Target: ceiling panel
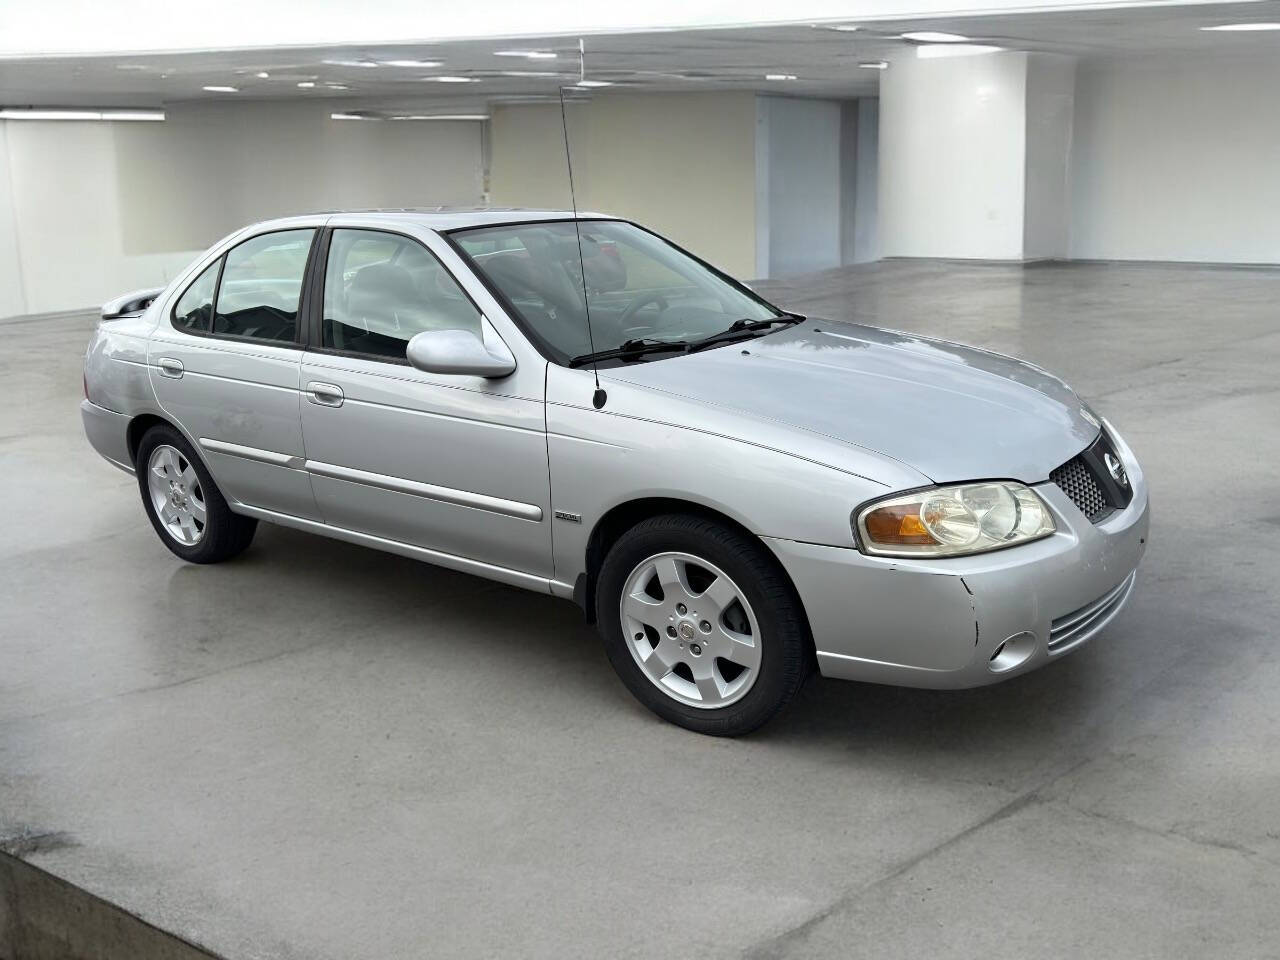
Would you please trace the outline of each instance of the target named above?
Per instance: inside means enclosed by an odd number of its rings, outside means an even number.
[[[581,74],[577,37],[545,37],[424,44],[239,51],[210,51],[128,57],[83,57],[37,60],[0,60],[0,106],[152,106],[197,99],[338,98],[354,110],[418,104],[475,111],[496,100],[552,97],[564,85],[577,97],[628,89],[659,91],[740,90],[818,97],[851,97],[875,94],[880,73],[859,64],[914,55],[912,45],[897,38],[905,30],[941,30],[1016,49],[1060,52],[1087,58],[1163,56],[1218,57],[1280,55],[1280,33],[1205,33],[1199,27],[1236,20],[1280,20],[1280,0],[1259,3],[1191,5],[865,23],[852,33],[810,24],[748,28],[598,35],[585,38],[585,74]],[[541,54],[538,58],[496,55],[509,48]],[[587,89],[573,87],[582,77],[611,85]],[[235,86],[236,93],[208,91],[205,86]],[[441,76],[466,78],[466,83],[439,82]],[[406,61],[438,61],[439,67],[412,65]],[[769,80],[771,74],[795,79]]]

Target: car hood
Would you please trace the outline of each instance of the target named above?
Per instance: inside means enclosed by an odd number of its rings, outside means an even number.
[[[600,372],[602,377],[742,414],[743,439],[750,439],[751,421],[772,421],[859,447],[901,461],[935,482],[1006,478],[1032,483],[1047,479],[1049,472],[1088,446],[1100,431],[1072,390],[1058,378],[1023,361],[943,341],[854,324],[808,321],[757,339]]]

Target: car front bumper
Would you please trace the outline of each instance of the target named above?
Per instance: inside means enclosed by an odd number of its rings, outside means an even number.
[[[767,542],[788,571],[804,603],[815,642],[820,670],[824,676],[923,688],[965,688],[997,682],[1039,667],[1081,646],[1113,620],[1128,601],[1148,536],[1148,491],[1141,469],[1123,440],[1114,438],[1134,489],[1129,506],[1092,525],[1055,483],[1035,486],[1054,514],[1058,532],[1040,541],[969,557],[929,560],[874,557],[850,549],[768,538]]]

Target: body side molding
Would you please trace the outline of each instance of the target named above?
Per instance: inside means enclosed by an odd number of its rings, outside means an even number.
[[[314,475],[373,487],[390,491],[485,511],[528,521],[539,522],[543,519],[543,511],[540,506],[442,486],[352,468],[208,438],[199,438],[200,446],[209,451],[291,469],[305,470]]]

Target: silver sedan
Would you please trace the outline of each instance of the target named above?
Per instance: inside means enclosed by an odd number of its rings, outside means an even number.
[[[143,291],[109,303],[86,353],[83,419],[90,442],[108,461],[137,476],[143,508],[164,545],[195,564],[228,560],[248,547],[259,520],[280,523],[576,601],[600,630],[608,657],[631,693],[661,717],[700,732],[733,736],[755,729],[791,699],[813,668],[828,677],[932,688],[964,688],[1016,676],[1076,649],[1113,619],[1129,598],[1148,534],[1147,488],[1141,468],[1121,436],[1051,373],[1017,360],[943,341],[789,314],[660,236],[623,220],[558,212],[491,211],[322,214],[261,223],[222,239],[163,291]]]

